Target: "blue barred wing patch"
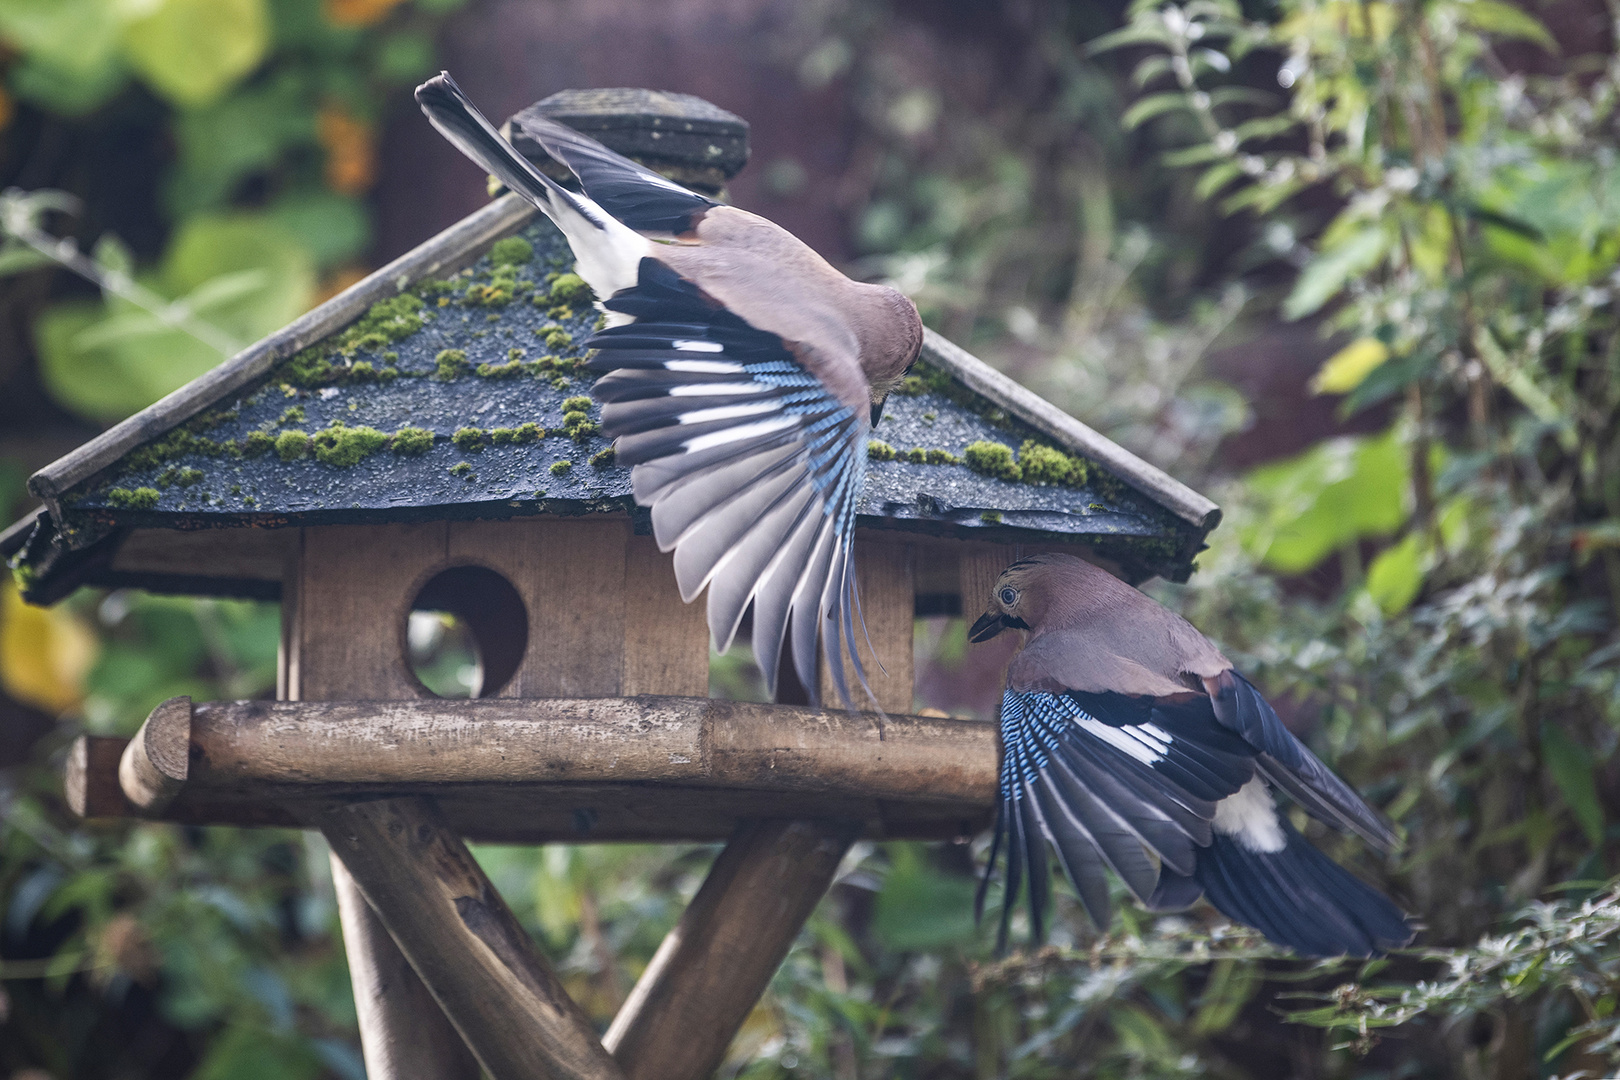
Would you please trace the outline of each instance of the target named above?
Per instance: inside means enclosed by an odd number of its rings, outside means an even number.
[[[856,502],[865,480],[868,416],[845,405],[797,360],[780,337],[751,325],[719,305],[660,261],[642,259],[637,285],[606,300],[602,306],[635,321],[601,330],[585,343],[595,351],[588,364],[603,375],[592,389],[620,463],[631,465],[634,497],[651,510],[655,536],[662,550],[673,551],[677,581],[687,602],[707,588],[707,617],[715,649],[726,650],[753,603],[753,652],[774,694],[783,642],[790,640],[794,668],[814,699],[817,686],[817,638],[822,638],[836,688],[846,705],[852,701],[839,658],[847,654],[864,688],[865,674],[855,649],[853,538]]]

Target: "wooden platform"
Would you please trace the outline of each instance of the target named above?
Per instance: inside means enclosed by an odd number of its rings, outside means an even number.
[[[88,818],[135,816],[197,824],[302,826],[333,803],[432,794],[454,832],[476,841],[532,844],[552,842],[723,840],[742,822],[763,817],[836,819],[856,823],[868,838],[946,839],[969,836],[986,827],[994,796],[997,755],[994,724],[967,720],[893,716],[677,697],[641,698],[202,703],[176,698],[156,708],[134,740],[84,736],[71,754],[67,790],[75,810]]]

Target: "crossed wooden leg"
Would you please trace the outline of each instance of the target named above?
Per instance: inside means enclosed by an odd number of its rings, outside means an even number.
[[[454,1028],[494,1080],[552,1077],[582,1080],[701,1080],[711,1074],[829,883],[857,830],[852,825],[766,820],[743,826],[722,853],[692,904],[662,946],[611,1027],[605,1046],[431,799],[413,797],[337,805],[321,813],[316,822],[355,883]],[[373,1046],[402,1047],[399,1024],[432,1024],[404,995],[395,1000],[364,983],[387,973],[374,965],[352,965],[357,1000],[382,1004],[360,1012],[368,1067],[375,1080],[409,1076],[426,1080],[459,1080],[468,1075],[451,1055],[434,1048],[435,1061],[374,1061]],[[346,917],[345,931],[364,922]]]

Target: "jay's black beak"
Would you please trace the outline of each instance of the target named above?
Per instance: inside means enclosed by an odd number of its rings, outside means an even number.
[[[1004,615],[999,612],[985,612],[967,633],[967,640],[972,641],[976,644],[980,641],[987,641],[1008,628]]]
[[[886,394],[883,399],[877,401],[871,404],[870,409],[870,425],[875,428],[882,416],[887,397]]]

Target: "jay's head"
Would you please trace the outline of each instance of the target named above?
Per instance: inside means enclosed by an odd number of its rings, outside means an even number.
[[[887,396],[901,381],[920,355],[923,339],[923,326],[914,303],[902,293],[889,286],[868,286],[877,302],[874,306],[877,317],[873,319],[871,329],[862,331],[861,365],[868,381],[871,405],[870,421],[875,426],[881,417]]]
[[[1014,562],[1000,575],[992,591],[989,608],[971,627],[969,635],[971,642],[987,641],[1007,629],[1034,630],[1051,629],[1071,623],[1089,606],[1086,600],[1128,588],[1099,567],[1073,556],[1047,552]]]
[[[975,643],[989,640],[1007,629],[1029,630],[1034,625],[1038,625],[1047,603],[1046,579],[1050,567],[1038,559],[1026,559],[1013,563],[999,577],[992,591],[989,608],[971,627],[969,637]]]

